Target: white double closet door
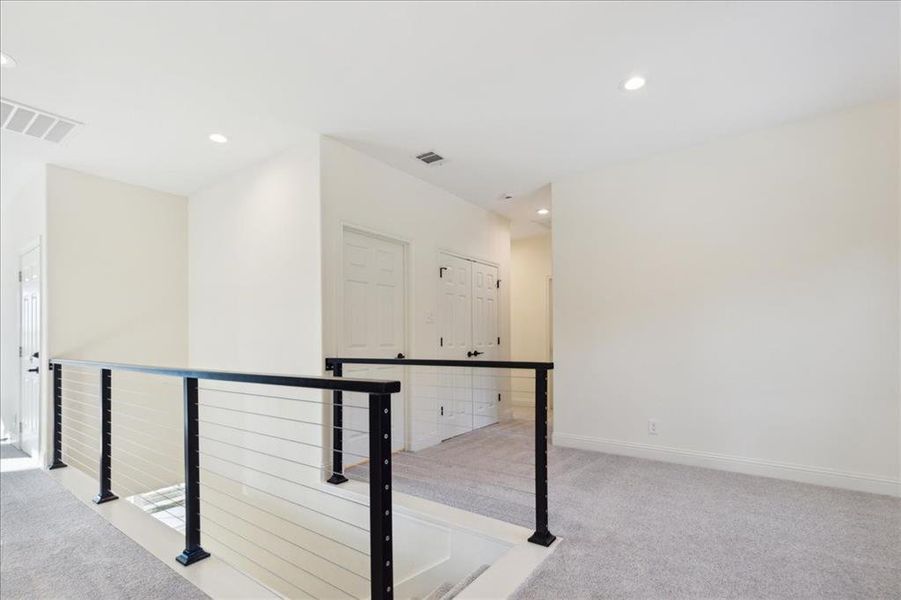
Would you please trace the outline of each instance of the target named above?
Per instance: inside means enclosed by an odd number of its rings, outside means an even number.
[[[440,256],[439,279],[439,345],[441,358],[459,360],[495,360],[499,359],[498,302],[498,267],[444,253]],[[443,440],[498,421],[500,397],[504,390],[506,371],[498,369],[444,367],[435,370],[434,374],[439,406],[439,432]]]
[[[340,335],[340,353],[342,357],[369,358],[394,358],[405,352],[406,336],[405,245],[397,241],[345,228],[343,235],[341,289],[343,310]],[[406,435],[404,367],[390,365],[360,365],[348,364],[343,367],[343,377],[391,380],[401,380],[402,392],[392,395],[392,448],[397,451],[406,447]],[[368,456],[368,399],[365,395],[344,393],[343,437],[346,454],[345,464],[355,464]]]

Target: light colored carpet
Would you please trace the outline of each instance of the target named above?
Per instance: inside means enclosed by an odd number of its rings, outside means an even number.
[[[901,599],[901,499],[598,453],[555,447],[550,450],[550,530],[565,539],[557,550],[516,594],[516,598],[531,600],[601,598],[657,599],[780,599],[784,598]],[[530,422],[519,421],[485,428],[414,454],[401,452],[394,460],[395,489],[527,527],[533,527],[533,501],[532,490],[533,430]],[[352,468],[349,476],[366,478],[366,467]]]
[[[199,599],[207,596],[74,497],[47,474],[39,469],[0,473],[0,591],[3,599],[175,599]],[[2,446],[2,458],[16,458],[25,455],[10,447]],[[179,549],[173,548],[173,560]]]

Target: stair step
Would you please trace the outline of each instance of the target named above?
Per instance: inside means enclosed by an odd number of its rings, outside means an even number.
[[[449,582],[442,583],[426,596],[425,596],[423,600],[441,600],[454,586]]]
[[[488,569],[488,565],[482,565],[465,578],[452,587],[446,594],[440,597],[440,600],[451,600],[457,596],[483,573]]]

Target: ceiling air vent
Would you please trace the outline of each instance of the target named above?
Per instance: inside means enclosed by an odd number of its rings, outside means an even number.
[[[4,98],[0,98],[0,128],[56,143],[61,141],[80,123],[74,120],[59,116],[49,112],[27,106]]]
[[[427,152],[423,153],[416,156],[416,159],[429,166],[433,166],[445,160],[442,156],[432,151]]]

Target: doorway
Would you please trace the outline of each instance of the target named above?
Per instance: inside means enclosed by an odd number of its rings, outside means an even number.
[[[442,358],[457,360],[495,360],[499,359],[498,312],[498,266],[442,252],[439,259],[439,350]],[[447,368],[436,373],[439,396],[439,431],[442,440],[462,434],[498,421],[503,375],[498,369]]]
[[[19,322],[19,334],[20,378],[18,415],[16,417],[17,428],[16,445],[20,450],[33,457],[37,456],[40,443],[40,420],[39,416],[41,379],[40,372],[41,359],[40,355],[41,337],[41,249],[39,243],[20,254],[19,261],[20,299]]]
[[[345,226],[343,231],[340,287],[339,354],[346,357],[395,358],[407,354],[407,243]],[[402,381],[402,392],[392,396],[392,445],[394,450],[404,450],[407,444],[404,368],[396,365],[346,365],[344,377],[398,380]],[[368,411],[347,408],[344,415],[344,445],[347,452],[360,457],[368,454]],[[368,398],[347,398],[347,406],[368,406]]]

